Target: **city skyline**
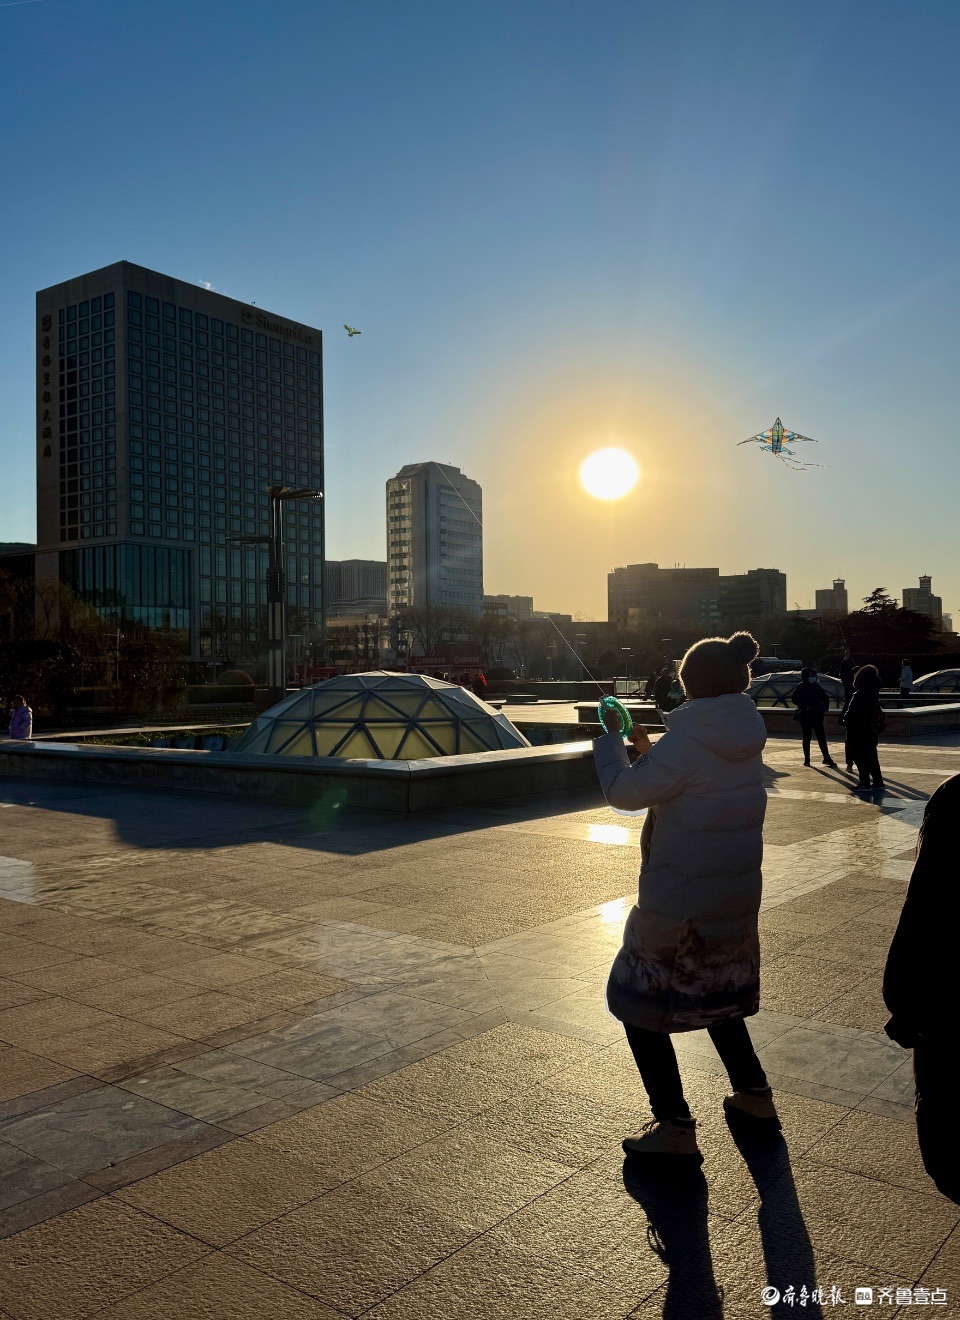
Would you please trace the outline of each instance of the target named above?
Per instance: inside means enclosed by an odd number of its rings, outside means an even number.
[[[403,459],[437,458],[471,473],[485,491],[487,583],[498,590],[531,592],[542,605],[602,617],[605,572],[643,558],[744,570],[760,562],[789,563],[791,601],[806,606],[842,569],[854,601],[878,584],[899,595],[906,583],[932,572],[946,611],[960,602],[960,576],[943,545],[960,468],[952,438],[960,328],[956,317],[957,90],[951,63],[960,14],[949,7],[804,6],[614,3],[554,12],[545,26],[536,7],[493,3],[476,12],[413,2],[401,13],[376,5],[374,23],[355,11],[170,0],[162,25],[111,0],[91,0],[81,10],[49,3],[0,9],[0,34],[15,58],[1,92],[4,244],[0,248],[6,314],[0,324],[1,458],[15,488],[31,488],[33,291],[124,258],[325,330],[328,546],[338,560],[385,554],[373,497]],[[635,491],[618,505],[586,497],[576,476],[586,455],[611,443],[629,450],[643,473]],[[779,416],[820,443],[808,447],[822,467],[799,475],[737,443]],[[8,499],[0,531],[4,541],[35,540],[32,500]]]

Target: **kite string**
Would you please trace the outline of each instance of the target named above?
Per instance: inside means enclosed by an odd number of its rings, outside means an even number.
[[[592,673],[577,650],[570,642],[553,619],[548,614],[545,616],[587,675],[589,680],[598,686],[601,692],[605,692],[603,685]],[[438,469],[445,480],[474,518],[482,529],[482,521],[461,493],[443,470],[442,466],[438,464]]]

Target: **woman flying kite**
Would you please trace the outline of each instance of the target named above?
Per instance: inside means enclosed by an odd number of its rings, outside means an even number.
[[[752,436],[739,444],[759,443],[764,451],[772,454],[777,457],[787,466],[795,470],[802,470],[812,466],[823,466],[799,460],[788,446],[798,442],[817,443],[814,439],[786,429],[778,416],[770,429]]]

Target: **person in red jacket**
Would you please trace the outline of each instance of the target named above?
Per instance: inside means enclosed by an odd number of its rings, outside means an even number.
[[[960,1147],[956,1133],[956,1091],[954,1078],[956,1031],[956,972],[948,943],[960,917],[960,893],[956,884],[956,853],[955,824],[960,814],[960,774],[942,783],[927,802],[919,835],[916,858],[902,912],[890,947],[883,978],[883,999],[892,1016],[884,1028],[888,1036],[903,1047],[912,1050],[916,1088],[916,1119],[918,1140],[925,1169],[941,1193],[960,1205]]]

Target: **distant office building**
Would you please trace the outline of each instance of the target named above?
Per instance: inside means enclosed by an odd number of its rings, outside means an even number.
[[[953,619],[951,614],[943,613],[941,617],[941,627],[943,632],[948,633],[953,633]]]
[[[938,626],[942,626],[942,598],[932,594],[932,576],[920,576],[918,588],[903,588],[902,599],[903,608],[925,615],[933,619]]]
[[[263,546],[235,544],[231,538],[268,532],[268,484],[324,488],[321,331],[186,282],[123,261],[40,291],[37,295],[37,429],[38,577],[59,579],[109,617],[184,632],[194,656],[210,655],[217,629],[261,626],[265,613],[265,554]],[[322,628],[324,512],[320,500],[285,504],[286,600],[300,611],[297,625],[303,635]]]
[[[776,569],[755,568],[743,574],[721,576],[719,568],[660,568],[655,562],[618,568],[608,575],[608,621],[623,626],[639,627],[667,625],[673,623],[708,625],[727,618],[748,620],[780,614],[786,612],[786,575]]]
[[[650,626],[676,622],[701,623],[717,619],[719,614],[720,580],[719,568],[660,568],[655,562],[616,568],[608,576],[608,621],[623,626]]]
[[[387,614],[387,562],[354,559],[342,561],[326,561],[324,568],[324,580],[328,613],[332,615]]]
[[[569,614],[555,612],[539,611],[532,611],[532,620],[549,620],[561,627],[572,625],[573,621],[573,616]]]
[[[483,598],[483,611],[486,615],[525,623],[533,618],[533,598],[525,596],[515,596],[500,594],[485,594]]]
[[[848,597],[844,579],[835,579],[831,589],[816,589],[815,594],[815,607],[818,614],[833,613],[844,615],[849,614]]]
[[[465,476],[458,468],[433,461],[406,465],[386,483],[388,608],[392,616],[408,609],[459,608],[481,614],[483,603],[482,491],[478,483]]]
[[[756,568],[741,574],[722,576],[720,580],[720,614],[723,619],[733,624],[785,614],[787,607],[787,576],[778,569]]]

